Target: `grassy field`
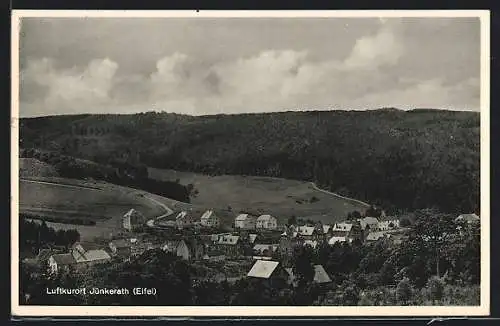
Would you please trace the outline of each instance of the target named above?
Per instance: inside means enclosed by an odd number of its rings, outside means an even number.
[[[75,228],[83,232],[86,238],[116,232],[122,229],[122,217],[129,209],[133,208],[144,214],[146,218],[153,218],[165,213],[165,209],[150,199],[150,197],[173,209],[178,209],[177,202],[163,197],[151,194],[138,190],[102,182],[57,178],[38,177],[34,178],[21,179],[19,185],[19,205],[20,213],[25,213],[32,217],[39,217],[54,222],[70,223],[57,228],[59,229],[67,227]],[[75,219],[95,222],[95,226],[73,224]]]
[[[329,223],[343,219],[350,212],[355,210],[363,211],[369,208],[367,204],[344,198],[316,189],[311,183],[293,180],[274,178],[246,176],[209,176],[200,174],[150,168],[148,173],[151,178],[162,180],[179,180],[181,184],[193,184],[198,193],[191,201],[193,205],[215,209],[232,216],[233,220],[238,212],[249,212],[255,214],[269,213],[275,216],[283,223],[291,216],[308,219],[319,220],[325,223]]]

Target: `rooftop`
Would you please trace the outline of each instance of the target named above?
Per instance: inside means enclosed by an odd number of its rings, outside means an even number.
[[[249,277],[263,278],[268,279],[272,274],[275,270],[279,264],[279,262],[266,260],[257,260],[250,270],[247,275]]]

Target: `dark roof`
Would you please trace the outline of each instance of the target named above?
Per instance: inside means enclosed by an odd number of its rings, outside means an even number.
[[[117,248],[126,248],[131,247],[131,242],[125,239],[117,239],[110,242]]]
[[[72,255],[68,253],[64,254],[56,254],[51,256],[55,261],[58,265],[69,265],[76,264],[76,262]]]

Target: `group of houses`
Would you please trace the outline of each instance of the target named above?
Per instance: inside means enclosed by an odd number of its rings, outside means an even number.
[[[253,230],[257,229],[266,230],[274,230],[278,229],[278,223],[277,218],[273,216],[268,214],[261,215],[257,217],[246,213],[242,214],[239,214],[235,219],[234,225],[235,229],[244,230]]]
[[[199,219],[195,218],[192,212],[188,211],[181,211],[177,213],[173,219],[168,219],[157,221],[155,225],[162,227],[168,227],[182,229],[198,226],[209,228],[218,228],[220,225],[220,220],[213,210],[208,210],[203,213]],[[131,232],[139,230],[146,222],[144,215],[135,209],[130,209],[123,217],[122,224],[124,229]]]

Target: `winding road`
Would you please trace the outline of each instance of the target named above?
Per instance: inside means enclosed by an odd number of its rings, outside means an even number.
[[[161,215],[147,221],[147,225],[150,227],[154,227],[154,221],[158,220],[173,214],[173,210],[161,202],[146,193],[142,192],[143,197],[147,199],[156,205],[160,206],[161,208],[165,210],[165,213]],[[33,183],[53,185],[64,187],[80,189],[90,189],[94,190],[103,191],[103,190],[97,187],[93,187],[82,185],[74,185],[54,182],[37,180],[23,179],[19,179],[20,181]]]
[[[343,196],[320,188],[318,188],[316,184],[312,182],[310,182],[311,185],[313,189],[324,193],[330,195],[349,201],[362,205],[368,207],[370,207],[371,206],[367,203],[351,198]]]

